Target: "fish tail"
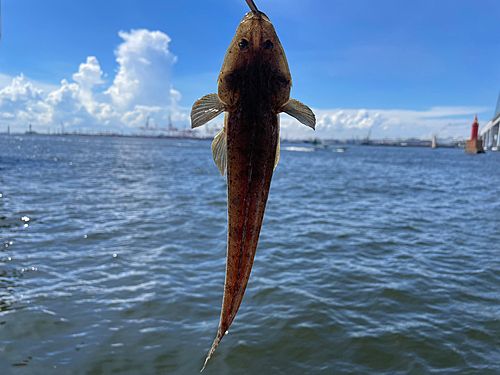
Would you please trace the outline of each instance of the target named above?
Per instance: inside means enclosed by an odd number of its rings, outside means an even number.
[[[215,339],[214,340],[212,345],[207,355],[203,366],[201,370],[200,369],[200,373],[203,372],[203,371],[207,365],[208,362],[214,353],[218,346],[220,342],[224,335],[219,332],[218,333]]]

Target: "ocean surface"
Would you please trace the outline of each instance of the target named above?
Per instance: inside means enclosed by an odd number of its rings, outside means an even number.
[[[204,374],[500,374],[500,153],[470,156],[458,149],[439,149],[351,146],[342,154],[333,148],[314,150],[310,145],[284,144],[273,182],[250,284],[237,317]],[[211,158],[210,141],[100,137],[10,136],[0,136],[0,374],[197,374],[217,330],[224,281],[226,228],[226,186]]]

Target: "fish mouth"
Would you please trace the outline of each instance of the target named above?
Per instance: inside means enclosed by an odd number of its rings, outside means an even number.
[[[242,22],[246,21],[255,20],[263,20],[268,22],[271,23],[271,21],[267,15],[259,10],[257,13],[256,13],[252,11],[248,12],[243,18]]]
[[[246,14],[245,19],[250,18],[262,18],[265,20],[270,22],[269,18],[262,12],[258,9],[254,1],[252,0],[246,0],[247,5],[248,5],[251,10],[250,12]]]
[[[256,13],[252,11],[250,11],[244,16],[243,21],[254,20],[264,20],[270,23],[271,22],[268,16],[264,13],[259,11],[260,12]]]

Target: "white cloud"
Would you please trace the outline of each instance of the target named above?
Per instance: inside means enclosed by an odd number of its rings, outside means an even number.
[[[66,129],[93,130],[105,130],[130,129],[144,125],[149,116],[153,124],[165,126],[170,115],[174,121],[181,121],[187,125],[188,116],[179,108],[180,93],[171,86],[171,70],[177,59],[169,50],[170,37],[163,32],[142,29],[118,33],[123,40],[115,52],[118,69],[111,85],[105,86],[105,77],[98,60],[96,56],[89,56],[73,75],[71,80],[63,79],[58,87],[41,86],[26,79],[22,74],[7,81],[7,76],[0,74],[0,88],[0,117],[4,123],[8,123],[14,131],[24,130],[27,123],[33,123],[35,129],[44,130],[64,123]]]
[[[104,83],[103,78],[102,80],[103,73],[100,67],[100,65],[96,57],[92,56],[88,56],[85,63],[80,64],[78,73],[73,74],[73,80],[80,85],[82,89],[87,90],[91,90],[95,86]]]
[[[294,119],[286,115],[282,116],[281,124],[282,128],[282,135],[286,138],[294,139],[315,138],[345,139],[352,138],[366,138],[369,133],[372,138],[406,138],[413,137],[430,139],[435,133],[438,137],[449,138],[447,137],[462,138],[467,137],[474,114],[486,112],[487,108],[475,107],[435,107],[423,110],[353,109],[314,110],[317,118],[316,132],[300,124]]]
[[[64,124],[67,130],[109,130],[136,131],[148,121],[153,126],[165,126],[171,118],[177,126],[189,127],[189,111],[179,106],[181,95],[172,85],[172,68],[177,59],[169,49],[171,39],[164,32],[141,29],[118,33],[122,41],[115,51],[118,73],[107,82],[97,57],[89,55],[70,79],[63,79],[58,86],[45,85],[29,80],[21,74],[14,78],[0,74],[0,119],[2,125],[10,125],[13,131],[24,131],[28,123],[32,123],[35,129],[44,131]],[[282,116],[282,136],[286,138],[333,138],[337,139],[364,138],[370,132],[372,138],[388,138],[409,137],[430,138],[434,133],[441,137],[467,137],[474,113],[485,113],[486,108],[452,107],[434,107],[425,110],[351,109],[315,109],[317,120],[316,132],[300,124],[294,119],[286,115]],[[219,117],[207,127],[199,128],[202,134],[213,133],[214,127],[223,122]]]
[[[25,124],[29,122],[34,118],[39,118],[44,121],[47,121],[47,112],[48,108],[43,99],[43,91],[37,88],[21,74],[17,77],[13,78],[9,85],[0,90],[0,109],[1,117],[9,123],[12,122]]]
[[[176,58],[168,49],[171,40],[167,35],[158,31],[134,30],[129,33],[120,31],[119,35],[124,41],[115,52],[119,69],[111,87],[106,91],[111,97],[114,104],[121,108],[133,109],[136,105],[151,106],[161,106],[168,105],[170,100],[171,80],[171,67],[176,62]]]

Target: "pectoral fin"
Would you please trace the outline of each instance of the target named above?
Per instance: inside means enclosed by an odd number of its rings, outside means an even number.
[[[226,173],[227,165],[227,142],[225,126],[215,137],[212,143],[212,152],[214,161],[220,172],[223,177]]]
[[[282,108],[281,111],[286,113],[293,117],[303,124],[315,130],[316,121],[315,116],[312,110],[304,104],[294,99],[290,99]]]
[[[201,126],[205,124],[216,117],[224,111],[225,106],[220,100],[217,94],[209,94],[194,102],[191,113],[191,127],[194,128]]]

